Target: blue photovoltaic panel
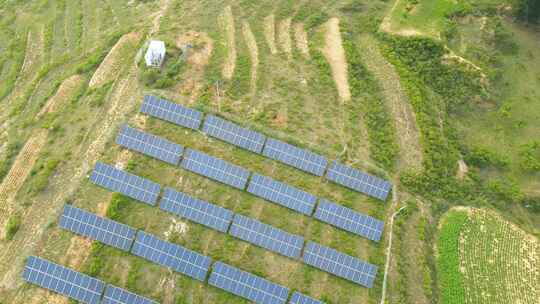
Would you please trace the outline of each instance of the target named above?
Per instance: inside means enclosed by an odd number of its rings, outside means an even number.
[[[158,302],[149,299],[135,294],[123,289],[110,284],[106,286],[105,294],[101,303],[102,304],[158,304]]]
[[[327,179],[356,191],[360,192],[379,199],[385,201],[392,187],[391,183],[382,179],[362,172],[334,161],[327,173]]]
[[[247,191],[255,195],[307,215],[311,215],[313,211],[317,197],[311,194],[288,185],[277,181],[265,176],[254,174],[251,179]]]
[[[188,219],[195,222],[225,233],[226,233],[233,217],[233,212],[227,209],[218,206],[192,197],[180,192],[178,192],[170,188],[165,188],[164,194],[160,202],[160,209]]]
[[[104,282],[49,261],[35,256],[29,256],[23,272],[23,277],[26,281],[74,299],[82,303],[93,304],[99,304],[105,286]]]
[[[181,164],[182,168],[207,177],[231,186],[241,190],[245,189],[246,184],[250,173],[248,170],[225,161],[208,155],[204,153],[190,149],[186,149],[184,158]]]
[[[95,184],[103,187],[115,192],[118,192],[132,198],[151,205],[155,205],[160,191],[160,185],[151,181],[115,168],[116,167],[99,162],[98,161],[91,175],[90,180]]]
[[[198,280],[204,281],[212,260],[208,257],[187,249],[183,247],[160,239],[152,235],[139,230],[131,252],[135,255],[142,257],[160,265],[170,268],[175,271],[181,273]]]
[[[178,165],[183,150],[182,146],[171,142],[160,137],[149,134],[134,128],[132,128],[124,124],[121,129],[116,139],[116,143],[127,148],[147,155],[174,165]]]
[[[327,158],[304,149],[299,148],[281,141],[269,138],[266,143],[263,151],[263,155],[299,169],[313,174],[319,176],[323,175],[328,163]]]
[[[294,292],[289,303],[290,304],[324,304],[323,302],[319,301],[307,296],[302,294],[298,292]]]
[[[94,214],[67,204],[66,204],[59,222],[59,226],[62,228],[98,241],[128,252],[135,237],[136,230],[121,223],[100,217]]]
[[[196,130],[199,129],[202,122],[203,113],[163,99],[149,95],[145,95],[143,103],[141,107],[141,112],[152,116],[178,125]]]
[[[304,241],[303,237],[289,233],[245,216],[235,214],[229,233],[233,236],[274,252],[293,258],[298,258],[300,257]]]
[[[374,241],[379,241],[383,232],[384,222],[381,221],[353,210],[339,205],[324,199],[321,199],[315,212],[314,217],[322,221],[337,227],[364,237]]]
[[[266,138],[267,137],[259,133],[239,126],[233,123],[213,115],[207,115],[202,131],[211,136],[222,140],[229,143],[259,154],[261,153]]]
[[[288,298],[289,289],[249,273],[245,272],[221,262],[217,262],[213,267],[213,270],[210,276],[209,283],[211,285],[222,289],[236,295],[247,299],[255,303],[262,304],[285,304]]]
[[[308,243],[304,251],[303,261],[307,264],[348,280],[366,287],[371,288],[377,272],[377,266],[370,264],[359,259],[342,253],[333,249],[321,245],[313,242],[308,242]]]

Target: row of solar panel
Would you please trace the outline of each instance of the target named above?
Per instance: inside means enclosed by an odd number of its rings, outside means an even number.
[[[182,168],[218,181],[239,189],[244,190],[249,181],[247,191],[255,195],[288,208],[309,216],[313,214],[317,199],[314,195],[262,175],[255,174],[249,179],[251,173],[245,169],[222,160],[194,150],[184,148],[157,137],[124,125],[117,139],[119,144],[162,160],[173,159],[169,162],[177,166],[182,152],[185,155],[181,164]],[[317,219],[374,241],[379,241],[382,234],[383,222],[322,199],[321,203],[314,215]],[[126,186],[119,182],[119,175],[114,168],[109,168],[98,162],[97,169],[91,178],[94,182],[110,189],[121,192],[123,186],[124,194],[152,205],[156,204],[159,193],[159,185],[151,182],[142,180],[135,176],[126,179]],[[140,138],[147,138],[146,143],[140,142]]]
[[[211,259],[181,246],[162,240],[152,235],[142,231],[135,232],[133,228],[96,215],[66,204],[60,222],[60,227],[126,251],[155,263],[161,265],[198,280],[204,282],[211,268]],[[288,300],[289,290],[281,286],[223,263],[217,262],[214,266],[209,279],[209,284],[261,304],[284,303]],[[53,267],[43,269],[41,278],[25,273],[24,278],[28,281],[50,289],[78,300],[84,303],[99,303],[99,296],[102,292],[95,280],[81,274],[74,275],[74,271],[67,271],[61,266],[50,263]],[[291,303],[322,303],[297,292],[291,298]],[[107,292],[104,299],[129,298],[117,288],[111,292]],[[125,303],[148,303],[146,302],[136,302],[133,294],[130,301]],[[56,281],[65,281],[63,286],[57,286]],[[243,226],[246,219],[242,217],[239,226]],[[129,243],[128,249],[123,242],[127,239]],[[34,265],[33,261],[28,265]],[[57,270],[60,266],[62,271]],[[279,238],[279,234],[274,236]],[[77,285],[82,287],[77,289]]]
[[[304,238],[273,227],[241,215],[235,215],[231,211],[210,203],[196,199],[170,188],[166,188],[160,204],[161,209],[225,233],[228,231],[233,236],[258,246],[291,258],[300,258],[304,242]],[[379,238],[383,227],[382,222],[378,222],[372,218],[365,216],[326,200],[322,200],[316,213],[315,217],[354,232],[358,231],[373,238]],[[335,267],[323,267],[328,263],[322,262],[316,265],[311,263],[304,253],[304,262],[368,287],[371,287],[374,277],[370,272],[358,271],[354,268],[349,271],[342,272],[348,269],[345,264],[340,271]],[[369,270],[372,265],[351,257],[356,265],[370,265]],[[343,254],[335,252],[341,259]]]
[[[198,200],[169,188],[165,188],[164,194],[160,203],[160,208],[166,211],[171,212],[222,232],[226,232],[232,220],[233,215],[230,211],[204,201]],[[161,189],[160,185],[140,177],[115,168],[109,165],[98,162],[90,178],[92,182],[113,191],[118,192],[151,205],[156,205]],[[324,199],[321,198],[313,216],[319,220],[350,232],[367,238],[374,241],[380,241],[385,224],[381,221]],[[249,184],[247,191],[255,195],[310,216],[315,208],[317,198],[308,193],[261,175],[254,174]]]
[[[242,127],[236,124],[213,115],[209,114],[203,122],[203,113],[154,96],[146,95],[141,108],[141,112],[166,121],[198,131],[202,124],[202,131],[208,135],[248,150],[265,156],[296,168],[318,176],[323,176],[328,166],[328,160],[323,156],[276,139],[268,138],[262,134]],[[354,190],[382,200],[386,200],[393,186],[389,182],[344,165],[334,160],[327,172],[326,178],[331,181]],[[177,151],[179,147],[164,149],[156,149],[152,152],[158,155],[161,160],[168,161],[174,154],[170,151]],[[153,146],[160,147],[168,146],[166,143],[160,143]]]
[[[53,291],[78,301],[81,303],[94,304],[157,304],[157,302],[130,292],[126,290],[104,282],[68,268],[51,262],[36,256],[30,256],[28,259],[23,271],[23,278],[28,282]]]

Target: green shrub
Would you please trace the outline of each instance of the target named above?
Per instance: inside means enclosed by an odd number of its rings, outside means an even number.
[[[540,172],[540,141],[533,141],[522,146],[519,153],[520,159],[520,166],[525,170],[533,172]]]
[[[505,157],[487,149],[480,147],[474,147],[469,150],[465,151],[464,155],[464,159],[467,163],[475,166],[480,168],[484,168],[490,166],[502,168],[507,167],[509,160]]]
[[[96,241],[94,241],[91,246],[89,257],[83,269],[83,272],[88,275],[94,277],[98,276],[105,265],[104,256],[105,245]]]
[[[34,177],[32,180],[32,184],[31,191],[34,193],[38,193],[44,190],[48,186],[50,177],[53,175],[57,168],[60,163],[60,160],[52,158],[48,158],[45,162],[41,163],[38,167],[33,169],[31,173]]]
[[[9,241],[13,239],[15,235],[18,231],[20,227],[21,221],[20,217],[17,215],[12,215],[8,220],[6,224],[6,226],[5,239]]]
[[[113,193],[109,206],[106,212],[106,216],[111,219],[116,220],[120,219],[119,218],[120,213],[129,203],[129,198],[117,193]]]

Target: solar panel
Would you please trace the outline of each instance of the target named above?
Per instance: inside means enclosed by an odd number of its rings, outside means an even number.
[[[321,245],[313,242],[308,242],[308,243],[304,251],[303,261],[307,264],[340,277],[344,278],[358,284],[371,288],[377,272],[377,266],[370,264],[359,259],[342,253],[333,249]]]
[[[196,130],[199,129],[202,122],[203,113],[157,97],[145,94],[143,103],[140,111],[145,114],[173,123],[178,125]]]
[[[163,266],[170,268],[175,271],[181,273],[198,280],[204,281],[209,269],[211,262],[210,258],[180,246],[160,239],[155,236],[142,231],[138,231],[136,239],[131,252],[136,255]]]
[[[296,168],[313,174],[319,176],[323,175],[328,163],[327,159],[325,157],[278,140],[269,138],[266,143],[263,151],[263,155],[275,160],[279,161]]]
[[[118,192],[122,194],[150,205],[155,205],[160,191],[160,185],[149,180],[126,172],[118,169],[110,165],[99,162],[97,162],[93,171],[89,179],[95,184],[103,187],[112,191]]]
[[[67,204],[63,208],[63,213],[60,218],[59,225],[62,228],[114,247],[128,252],[135,237],[136,230],[121,223],[100,217],[94,214]]]
[[[27,260],[23,273],[24,280],[28,282],[61,294],[76,300],[82,303],[93,304],[99,304],[106,283],[99,280],[54,263],[36,256],[30,256]]]
[[[195,222],[225,233],[226,233],[233,217],[233,212],[229,210],[207,202],[194,198],[183,193],[175,191],[171,188],[165,188],[164,194],[160,203],[160,209],[188,219]]]
[[[313,211],[317,197],[311,194],[275,180],[269,177],[256,174],[254,174],[251,179],[247,191],[260,197],[307,215],[311,215]]]
[[[209,283],[211,285],[222,289],[236,295],[247,299],[255,303],[262,304],[285,304],[288,298],[289,289],[280,285],[276,284],[247,272],[245,272],[221,262],[217,262],[213,267],[213,270],[210,276]]]
[[[253,152],[261,154],[262,149],[266,138],[267,137],[259,133],[239,126],[233,123],[213,115],[207,115],[202,131],[211,136]]]
[[[195,150],[190,149],[186,149],[184,158],[181,164],[182,168],[207,177],[231,186],[241,190],[245,188],[250,172],[242,167],[237,166],[225,161]]]
[[[339,205],[324,199],[321,199],[315,212],[314,217],[324,222],[353,233],[367,238],[374,241],[379,241],[383,232],[384,222],[342,206]]]
[[[149,299],[135,294],[123,289],[110,284],[106,286],[105,294],[101,303],[102,304],[158,304],[158,302]]]
[[[282,255],[293,258],[298,258],[300,257],[304,241],[303,237],[295,235],[269,225],[260,222],[251,218],[236,214],[235,216],[229,233],[233,236]]]
[[[160,137],[149,134],[124,124],[121,129],[116,139],[116,143],[127,148],[147,155],[174,165],[178,165],[183,150],[182,146],[171,142]]]
[[[298,292],[294,292],[289,303],[290,304],[323,304],[323,302],[319,301],[307,296],[302,294]]]
[[[327,173],[327,179],[336,183],[342,185],[351,189],[385,201],[392,187],[391,183],[382,179],[362,172],[334,161]]]

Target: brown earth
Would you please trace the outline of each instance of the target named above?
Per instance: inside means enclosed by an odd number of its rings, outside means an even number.
[[[116,79],[121,68],[122,59],[122,51],[127,45],[131,44],[135,44],[139,42],[142,37],[141,33],[137,32],[132,32],[122,36],[113,47],[109,52],[103,61],[99,66],[93,75],[89,83],[89,88],[95,88],[100,86],[108,82],[112,81]]]
[[[226,43],[227,55],[225,61],[223,65],[222,74],[225,79],[231,79],[234,73],[236,62],[237,53],[236,53],[235,30],[234,19],[231,7],[227,6],[220,17],[220,26],[225,30]]]
[[[322,51],[331,67],[332,73],[341,102],[346,102],[350,100],[351,96],[348,80],[348,70],[345,52],[343,47],[339,25],[339,19],[334,17],[324,24],[325,30],[325,45]]]
[[[294,31],[294,35],[297,49],[299,50],[302,55],[309,59],[310,57],[309,48],[308,37],[306,32],[304,28],[304,24],[302,23],[295,23],[293,26]]]
[[[67,101],[73,97],[73,95],[82,83],[83,79],[81,76],[76,74],[64,80],[53,97],[50,98],[45,105],[37,115],[37,118],[39,118],[45,114],[55,112],[63,103]]]
[[[264,35],[267,43],[270,50],[271,54],[276,54],[277,50],[275,40],[275,22],[274,15],[272,14],[264,18]]]
[[[257,42],[248,22],[244,20],[242,29],[243,31],[244,39],[248,48],[250,54],[251,62],[251,81],[250,85],[251,89],[251,95],[254,95],[256,91],[257,77],[257,71],[259,63]]]

